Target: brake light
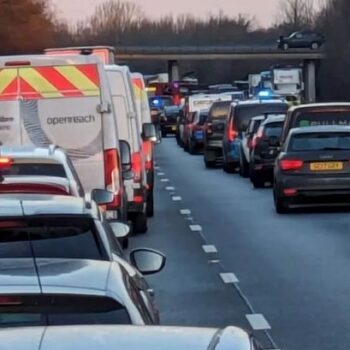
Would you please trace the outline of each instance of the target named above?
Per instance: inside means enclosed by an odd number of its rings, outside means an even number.
[[[293,196],[297,195],[297,190],[293,188],[288,188],[290,189],[284,189],[283,192],[285,196]]]
[[[11,158],[5,157],[1,157],[0,160],[0,168],[6,168],[10,167],[13,163],[13,160]]]
[[[153,169],[153,143],[149,141],[144,141],[142,145],[143,153],[145,156],[146,161],[145,166],[147,171]]]
[[[232,142],[233,141],[237,138],[238,134],[238,133],[233,127],[233,123],[232,119],[231,119],[228,125],[227,134],[228,141]]]
[[[293,170],[297,170],[301,169],[303,165],[303,161],[301,160],[292,160],[284,159],[279,161],[279,166],[281,170],[286,171]]]
[[[259,142],[263,135],[263,130],[260,128],[256,134],[254,134],[253,139],[251,143],[251,148],[254,149],[255,149],[256,146],[258,142]]]
[[[119,168],[119,157],[117,149],[110,149],[104,151],[104,156],[105,178],[105,188],[109,191],[114,192],[114,201],[107,206],[108,208],[113,207],[119,207],[121,203],[120,179]]]
[[[11,62],[7,62],[6,61],[5,66],[9,67],[16,66],[30,66],[31,64],[31,62],[29,61],[9,61]]]
[[[0,306],[17,305],[22,305],[23,303],[23,302],[20,298],[11,296],[0,296]]]
[[[144,202],[144,200],[143,196],[134,196],[134,201],[136,204],[140,204]]]
[[[132,154],[132,168],[134,176],[134,180],[138,182],[140,182],[142,178],[142,158],[140,153],[138,152]]]

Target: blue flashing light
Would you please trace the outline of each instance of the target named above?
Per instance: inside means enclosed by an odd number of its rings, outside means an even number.
[[[152,104],[158,106],[160,104],[160,100],[156,99],[155,98],[152,102]]]
[[[264,91],[260,91],[258,94],[259,97],[272,97],[272,95],[271,91],[266,90]]]

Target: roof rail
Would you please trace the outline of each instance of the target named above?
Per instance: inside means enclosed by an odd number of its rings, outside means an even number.
[[[59,148],[57,145],[56,145],[53,144],[49,145],[49,153],[50,155],[54,155],[55,151]]]

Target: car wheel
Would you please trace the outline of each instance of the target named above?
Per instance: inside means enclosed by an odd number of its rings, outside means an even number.
[[[223,165],[223,170],[227,173],[231,173],[229,174],[236,173],[236,166],[235,164],[231,164],[224,162]]]
[[[205,163],[206,168],[210,169],[215,167],[216,166],[216,162],[214,161],[204,161]]]
[[[162,130],[162,132],[161,133],[163,138],[166,138],[167,136],[167,132]]]
[[[285,214],[289,212],[289,209],[288,204],[286,201],[286,200],[279,196],[278,195],[276,192],[275,188],[274,186],[273,192],[275,208],[277,214]]]
[[[147,215],[144,213],[138,213],[136,214],[135,214],[132,220],[133,226],[133,233],[140,234],[146,233],[148,229],[147,220]]]
[[[313,50],[317,50],[319,48],[319,44],[315,42],[311,44],[311,49]]]
[[[193,155],[196,153],[196,146],[194,142],[192,141],[194,140],[190,140],[189,145],[189,152],[192,156]]]
[[[148,217],[153,217],[154,215],[154,195],[152,191],[151,193],[149,193],[147,200],[146,208],[146,212]]]
[[[282,48],[284,49],[282,50],[286,50],[285,51],[289,49],[289,44],[287,43],[283,43]]]
[[[241,148],[240,159],[240,168],[239,172],[242,177],[247,178],[249,175],[249,164],[246,159],[245,155],[242,149]]]
[[[254,170],[251,175],[251,181],[255,189],[256,188],[264,188],[265,186],[265,178],[261,177],[259,177],[257,173]]]

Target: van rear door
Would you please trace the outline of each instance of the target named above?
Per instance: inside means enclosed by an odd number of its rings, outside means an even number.
[[[99,74],[97,64],[77,64],[73,65],[6,67],[0,70],[0,141],[4,144],[10,145],[27,144],[43,147],[54,144],[65,149],[73,161],[86,192],[97,187],[105,188],[104,168],[103,121],[98,109],[102,102],[101,95]]]

